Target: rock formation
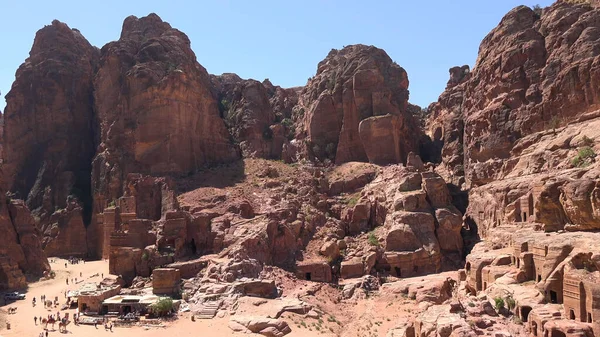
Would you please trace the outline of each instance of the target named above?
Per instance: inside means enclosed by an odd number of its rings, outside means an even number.
[[[44,228],[58,222],[68,222],[67,218],[78,217],[73,220],[81,224],[90,222],[91,206],[90,179],[91,175],[91,161],[95,152],[95,122],[93,108],[93,91],[92,82],[100,53],[75,29],[70,29],[66,24],[56,21],[37,32],[29,57],[17,70],[15,82],[6,97],[7,105],[4,113],[3,138],[3,168],[8,188],[17,197],[23,199]],[[73,202],[79,204],[80,212],[61,219],[61,211]],[[73,241],[86,242],[85,230],[65,234],[73,237]],[[66,246],[64,250],[51,252],[59,255],[86,252],[85,246],[81,250],[71,251]],[[63,245],[63,242],[53,242],[55,235],[45,236],[50,245]]]
[[[390,59],[384,51],[372,46],[354,45],[338,50],[332,50],[324,60],[319,63],[316,75],[310,79],[301,93],[299,114],[302,115],[299,136],[305,141],[309,155],[322,160],[328,158],[339,164],[351,161],[371,162],[376,164],[399,163],[403,162],[410,151],[419,152],[419,137],[413,137],[419,131],[414,117],[407,112],[408,92],[408,77],[406,71]]]
[[[3,234],[0,240],[0,289],[17,289],[26,287],[26,276],[38,277],[51,269],[45,254],[42,249],[33,218],[24,202],[20,200],[11,200],[6,198],[4,194],[3,188],[0,188],[0,228]]]
[[[260,82],[253,80],[243,80],[234,74],[224,74],[220,76],[211,76],[211,80],[219,105],[223,117],[234,139],[240,146],[244,157],[256,157],[272,159],[281,159],[283,145],[295,134],[292,120],[292,109],[298,102],[298,92],[294,89],[284,89],[273,85],[267,80]]]
[[[525,6],[518,7],[509,12],[495,29],[483,40],[475,68],[473,72],[464,67],[451,69],[451,77],[447,89],[440,97],[439,101],[430,107],[432,114],[429,124],[429,132],[435,142],[442,143],[442,161],[448,172],[445,177],[467,187],[481,185],[505,177],[512,166],[504,164],[530,144],[522,144],[517,148],[518,141],[529,135],[555,129],[574,122],[594,118],[598,97],[597,88],[590,84],[596,81],[598,53],[593,47],[596,39],[597,22],[593,19],[599,10],[586,4],[574,5],[564,1],[559,1],[539,14]]]
[[[123,24],[123,29],[119,40],[102,47],[99,68],[94,81],[95,108],[100,122],[100,143],[93,164],[93,174],[92,178],[96,202],[103,199],[106,205],[123,194],[123,186],[128,173],[159,174],[187,174],[207,165],[230,161],[238,158],[238,154],[230,143],[227,129],[219,116],[218,105],[210,90],[211,86],[207,72],[197,61],[186,35],[172,27],[154,14],[142,18],[128,17]]]

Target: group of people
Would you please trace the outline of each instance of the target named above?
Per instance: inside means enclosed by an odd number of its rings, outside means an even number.
[[[85,265],[85,260],[84,260],[80,258],[70,258],[69,260],[68,258],[68,263],[71,264],[75,264],[84,263]],[[65,263],[65,268],[67,267],[67,263]]]

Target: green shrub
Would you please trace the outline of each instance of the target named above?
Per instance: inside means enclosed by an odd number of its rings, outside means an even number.
[[[221,99],[221,100],[219,103],[219,110],[221,113],[222,114],[227,111],[229,111],[230,107],[231,107],[229,101],[225,99]]]
[[[584,146],[586,146],[590,147],[594,145],[594,140],[590,138],[585,135],[582,138],[582,142]]]
[[[571,164],[576,167],[583,167],[587,166],[593,162],[596,155],[595,151],[589,146],[584,146],[579,150],[577,155],[571,160]]]
[[[161,298],[155,303],[150,306],[151,310],[158,316],[165,316],[170,313],[173,309],[173,301],[171,298],[167,297],[162,297],[164,298]]]
[[[505,302],[509,310],[513,310],[516,306],[516,303],[513,297],[512,296],[508,296],[505,300]]]
[[[543,8],[538,4],[537,4],[533,6],[532,9],[538,16],[538,17],[541,16],[542,12],[543,12]]]
[[[144,251],[142,255],[142,260],[146,261],[147,260],[149,259],[149,255],[147,251]]]
[[[281,124],[285,126],[285,127],[289,129],[290,128],[293,126],[293,121],[289,118],[284,118],[281,122]]]
[[[495,307],[497,311],[499,311],[503,309],[504,309],[505,305],[504,299],[503,299],[500,297],[496,297],[495,299],[494,297]]]
[[[379,246],[379,242],[378,239],[373,231],[371,231],[368,235],[368,240],[369,244],[373,245],[374,246]]]
[[[116,204],[115,200],[113,200],[109,202],[108,207],[115,207],[116,205]]]
[[[350,207],[354,207],[358,202],[360,198],[360,195],[358,194],[356,194],[349,197],[349,198],[345,200],[345,203]]]

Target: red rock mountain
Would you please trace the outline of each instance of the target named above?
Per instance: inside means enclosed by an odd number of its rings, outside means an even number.
[[[128,173],[165,174],[187,174],[212,163],[225,162],[240,158],[230,142],[223,120],[219,116],[218,103],[212,95],[209,77],[205,69],[198,64],[187,36],[164,22],[155,13],[141,19],[131,16],[125,19],[120,39],[102,47],[99,69],[94,80],[95,107],[100,123],[100,143],[93,165],[93,184],[97,199],[101,196],[108,202],[122,195],[124,181]]]
[[[382,50],[372,46],[355,45],[346,47],[341,50],[332,50],[326,58],[319,63],[316,75],[310,79],[301,94],[299,116],[300,123],[299,137],[305,141],[307,154],[322,160],[327,157],[338,164],[350,161],[366,161],[378,164],[401,163],[410,151],[417,152],[419,148],[419,138],[414,136],[414,132],[419,133],[415,118],[407,112],[408,96],[408,77],[406,71],[397,64]]]
[[[90,181],[91,173],[91,161],[96,150],[92,83],[98,61],[99,53],[76,29],[71,29],[65,24],[55,20],[37,33],[28,59],[17,70],[15,82],[6,97],[7,105],[4,113],[3,138],[3,167],[9,191],[14,192],[16,197],[23,198],[38,220],[43,236],[43,245],[51,255],[86,254],[84,220],[82,216],[89,218],[91,211]],[[64,210],[71,202],[78,206],[70,206],[68,211],[53,215],[54,211]],[[79,243],[67,248],[62,243],[65,239],[70,242]]]
[[[281,159],[283,145],[293,136],[292,109],[298,103],[298,92],[294,89],[285,89],[273,85],[267,80],[260,82],[253,80],[243,80],[235,74],[223,74],[219,76],[211,75],[211,80],[214,90],[214,94],[218,100],[222,115],[235,142],[239,144],[244,157],[255,157]]]
[[[600,51],[597,47],[600,9],[587,4],[573,4],[567,1],[560,1],[538,12],[522,5],[509,12],[495,29],[483,40],[475,68],[472,72],[466,67],[450,69],[451,77],[447,88],[438,101],[429,107],[428,132],[441,151],[441,164],[437,169],[448,181],[470,191],[468,216],[480,225],[481,232],[503,223],[526,221],[539,221],[548,230],[567,228],[597,228],[598,215],[594,212],[595,196],[594,187],[598,177],[593,159],[596,148],[597,133],[595,126],[600,116],[600,90],[596,84],[600,79]],[[586,151],[591,151],[588,159],[579,157]]]

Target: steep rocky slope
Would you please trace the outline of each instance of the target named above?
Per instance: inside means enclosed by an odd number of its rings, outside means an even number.
[[[271,159],[281,159],[283,146],[294,134],[294,127],[291,119],[292,115],[292,110],[298,102],[298,93],[296,89],[285,89],[272,85],[268,79],[261,82],[253,80],[243,80],[235,74],[225,74],[218,76],[211,76],[214,93],[218,100],[220,109],[223,117],[235,142],[239,144],[244,157],[257,157]]]
[[[27,202],[0,199],[0,223],[8,234],[0,248],[0,287],[23,287],[25,274],[39,274],[49,269],[43,253],[55,255],[76,254],[108,258],[110,272],[121,276],[128,287],[144,287],[157,267],[175,267],[185,280],[181,289],[193,311],[254,312],[263,302],[244,303],[240,296],[279,297],[283,294],[323,301],[332,313],[336,303],[356,317],[386,317],[382,304],[403,313],[387,326],[389,336],[508,336],[512,335],[587,336],[598,334],[600,261],[594,231],[600,230],[600,164],[596,159],[600,137],[600,107],[598,103],[599,9],[585,1],[560,1],[542,10],[521,6],[511,10],[482,42],[476,67],[452,67],[446,90],[426,112],[408,103],[408,74],[381,49],[356,44],[329,52],[305,87],[287,89],[232,74],[210,75],[198,64],[187,37],[154,14],[141,18],[127,17],[119,40],[109,43],[98,52],[75,31],[56,21],[39,32],[29,60],[19,69],[4,117],[4,157],[10,191]],[[346,317],[347,327],[329,326],[331,332],[362,336],[373,327]],[[321,309],[295,300],[289,309],[317,319],[326,314]],[[260,331],[240,317],[231,317],[232,330]],[[286,323],[268,320],[279,336],[292,330]],[[356,314],[358,303],[367,303],[378,312]],[[79,134],[56,130],[65,125],[86,131]]]
[[[414,117],[407,111],[409,82],[406,71],[397,64],[382,50],[372,46],[354,45],[339,50],[333,49],[324,60],[319,63],[316,75],[311,78],[301,93],[297,119],[299,123],[298,138],[305,144],[297,144],[309,157],[320,160],[329,159],[338,164],[350,161],[361,161],[379,164],[400,163],[404,161],[409,152],[418,152],[420,139],[410,132],[420,132]]]
[[[597,87],[592,84],[597,81],[598,55],[596,40],[598,9],[588,5],[573,5],[562,0],[552,6],[544,9],[542,15],[525,6],[517,7],[507,14],[500,23],[482,42],[475,69],[471,72],[464,68],[451,69],[451,80],[439,101],[431,106],[432,119],[429,124],[429,132],[433,139],[443,142],[442,162],[448,171],[447,176],[455,176],[455,180],[466,187],[477,186],[505,177],[508,171],[505,167],[517,150],[522,152],[523,144],[515,148],[517,141],[528,135],[546,130],[551,130],[579,120],[594,118],[598,102]]]
[[[483,229],[506,223],[538,220],[547,230],[568,229],[594,229],[595,215],[583,199],[589,199],[596,180],[594,160],[598,137],[595,127],[599,116],[597,79],[599,55],[597,48],[597,17],[600,13],[599,9],[587,4],[574,4],[560,1],[538,13],[527,7],[517,7],[506,15],[497,27],[483,40],[475,69],[471,72],[466,68],[453,68],[447,89],[430,108],[432,118],[428,121],[429,135],[441,150],[439,172],[450,182],[465,189],[471,188],[468,216]],[[573,215],[575,208],[586,215]]]
[[[98,61],[99,53],[76,29],[71,29],[65,24],[55,20],[37,33],[28,59],[17,70],[16,79],[10,92],[6,95],[7,105],[4,112],[3,139],[3,168],[8,188],[16,197],[24,199],[38,220],[44,239],[44,246],[50,255],[86,254],[84,221],[88,222],[91,211],[91,196],[90,189],[91,161],[97,148],[94,135],[96,131],[92,99],[93,89],[92,82]],[[61,249],[63,239],[77,243],[66,250]],[[55,213],[55,211],[66,209],[68,204],[73,204],[67,212]]]
[[[102,47],[99,68],[94,81],[95,108],[100,122],[100,143],[93,165],[93,184],[96,203],[100,197],[107,203],[122,195],[124,182],[128,173],[169,174],[187,174],[209,164],[234,160],[238,155],[229,140],[229,136],[219,113],[217,103],[211,93],[209,77],[205,69],[198,64],[187,36],[164,22],[155,13],[139,19],[131,15],[124,22],[120,39]]]
[[[38,232],[35,227],[35,222],[26,205],[21,200],[11,200],[6,198],[3,185],[0,189],[0,229],[3,234],[0,239],[0,289],[16,289],[26,287],[27,277],[38,277],[49,271],[50,267],[46,255],[42,249]]]

